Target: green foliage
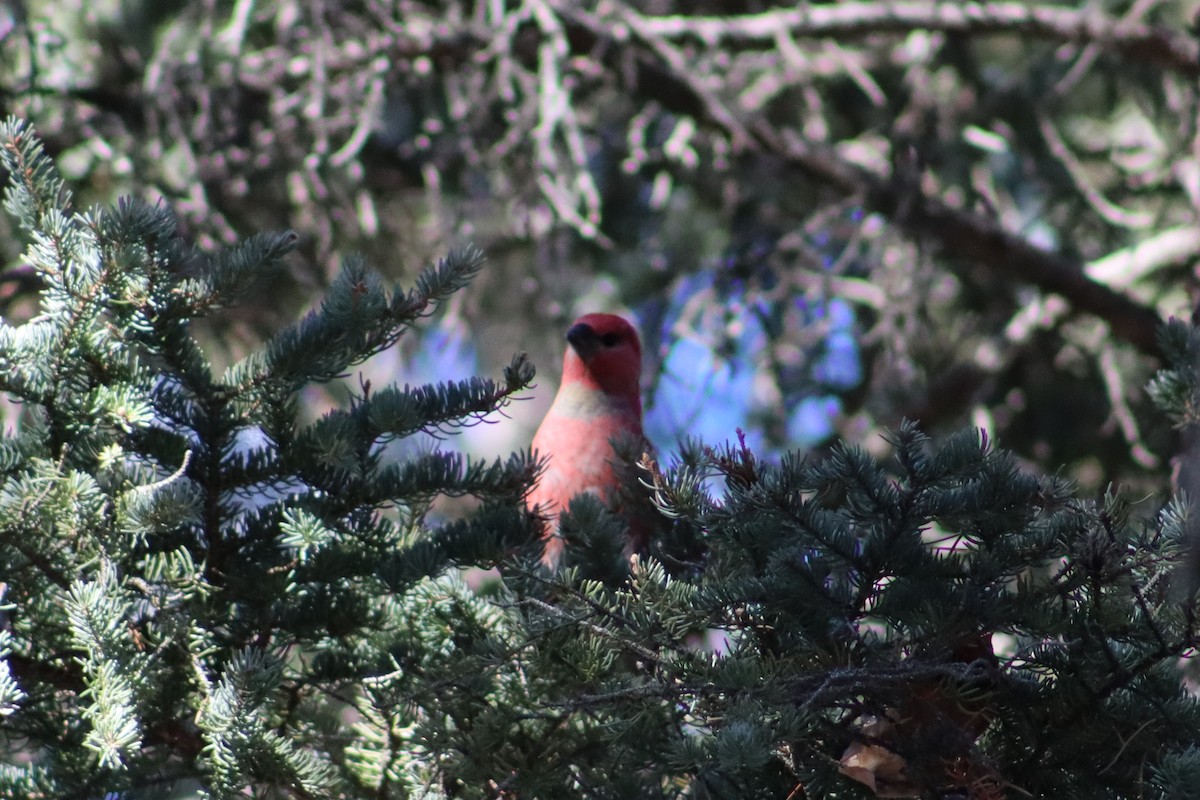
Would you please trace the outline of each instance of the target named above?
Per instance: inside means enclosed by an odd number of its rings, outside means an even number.
[[[1167,754],[1154,771],[1154,786],[1161,792],[1163,797],[1172,800],[1193,797],[1200,778],[1200,749],[1194,746],[1180,752]]]
[[[802,785],[810,797],[850,797],[864,792],[838,775],[839,762],[850,747],[883,743],[905,761],[907,778],[927,797],[958,790],[980,798],[1006,787],[1023,796],[1086,797],[1152,795],[1147,766],[1162,763],[1153,786],[1176,785],[1200,730],[1200,704],[1185,690],[1177,663],[1197,641],[1195,612],[1170,585],[1185,548],[1180,514],[1172,506],[1152,520],[1131,520],[1125,503],[1113,493],[1096,503],[1077,500],[1060,480],[1033,478],[978,432],[963,432],[935,448],[912,426],[907,424],[893,435],[894,464],[884,465],[858,448],[843,446],[819,462],[791,456],[778,465],[762,464],[742,447],[689,451],[655,483],[657,501],[676,522],[676,540],[635,565],[626,584],[616,587],[583,581],[566,571],[545,601],[532,592],[520,599],[538,632],[529,658],[539,674],[554,668],[564,682],[558,704],[587,719],[604,719],[588,732],[612,770],[635,784],[635,796],[674,796],[670,786],[688,784],[695,797],[787,797]],[[543,758],[542,772],[559,770],[567,786],[576,760],[573,749]],[[622,752],[628,738],[645,740],[663,754],[644,764]],[[695,549],[678,527],[703,540],[705,555],[699,563],[680,556]],[[707,494],[699,468],[725,484],[720,498]],[[609,783],[578,796],[630,796]],[[716,652],[703,645],[703,632],[725,639]],[[898,718],[889,737],[879,733],[878,720]]]
[[[1173,318],[1160,329],[1160,343],[1169,364],[1168,368],[1160,370],[1147,386],[1147,392],[1158,408],[1172,420],[1178,428],[1184,428],[1200,422],[1200,378],[1197,371],[1200,366],[1200,329]]]
[[[363,263],[350,260],[319,309],[280,333],[260,351],[216,375],[189,330],[193,321],[238,299],[256,279],[279,268],[295,243],[294,235],[254,236],[211,258],[184,245],[168,208],[132,200],[79,212],[31,129],[12,118],[0,130],[8,186],[4,202],[28,238],[26,258],[42,282],[39,315],[22,325],[0,324],[0,390],[21,405],[0,447],[0,572],[7,581],[0,644],[0,747],[14,762],[0,771],[0,796],[90,796],[201,784],[207,797],[241,797],[247,787],[326,797],[345,782],[337,717],[357,703],[353,687],[390,663],[377,641],[392,607],[423,581],[454,566],[488,563],[530,540],[528,521],[518,502],[535,471],[526,455],[484,464],[436,451],[399,464],[384,451],[386,442],[424,431],[442,431],[497,410],[533,379],[532,365],[516,357],[500,381],[475,379],[438,385],[362,391],[349,406],[304,425],[297,416],[296,391],[334,378],[386,347],[473,277],[483,264],[478,251],[456,252],[420,277],[409,291],[390,290]],[[487,502],[480,516],[431,529],[423,515],[438,494],[479,496]]]
[[[663,531],[629,560],[621,518],[590,496],[577,498],[560,520],[566,548],[561,572],[543,570],[533,520],[518,502],[538,468],[523,454],[487,463],[437,451],[395,461],[384,446],[422,431],[447,432],[500,408],[534,377],[528,361],[515,357],[498,382],[478,379],[421,387],[363,387],[346,406],[302,423],[296,392],[334,378],[388,346],[480,270],[477,252],[454,253],[404,291],[391,290],[360,262],[349,261],[318,309],[218,376],[190,329],[216,306],[234,303],[262,271],[277,268],[295,242],[290,236],[255,236],[214,257],[185,247],[168,209],[132,201],[79,213],[29,128],[11,119],[0,132],[10,184],[5,201],[28,237],[27,257],[43,284],[39,314],[23,325],[0,324],[0,390],[20,405],[0,444],[0,743],[0,796],[494,798],[851,798],[871,793],[848,767],[864,751],[894,764],[865,769],[872,779],[905,784],[913,796],[1186,797],[1196,781],[1200,709],[1179,668],[1198,642],[1194,598],[1176,572],[1189,562],[1188,507],[1180,501],[1146,514],[1112,490],[1096,501],[1077,498],[1068,481],[1036,477],[974,429],[934,443],[907,422],[890,436],[888,459],[844,443],[817,457],[795,453],[766,464],[741,442],[716,449],[689,442],[665,470],[647,461],[641,481],[662,514]],[[1187,400],[1194,384],[1193,331],[1175,326],[1166,349],[1179,359],[1155,384],[1169,411]],[[434,527],[427,512],[437,495],[480,497],[472,513]],[[498,566],[500,580],[475,591],[457,569]]]

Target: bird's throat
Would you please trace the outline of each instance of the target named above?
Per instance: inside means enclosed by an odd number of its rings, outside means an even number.
[[[628,424],[618,426],[640,434],[641,405],[636,392],[631,395],[609,393],[597,387],[584,385],[579,382],[565,383],[560,389],[548,414],[583,420],[625,420]]]

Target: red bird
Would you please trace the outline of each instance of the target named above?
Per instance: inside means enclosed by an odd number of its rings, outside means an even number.
[[[582,316],[568,330],[561,385],[553,403],[532,441],[533,450],[548,463],[528,497],[527,504],[547,518],[543,563],[552,569],[560,560],[563,544],[557,533],[559,512],[566,509],[572,496],[590,491],[611,502],[630,476],[622,474],[613,441],[630,440],[644,443],[640,392],[641,346],[636,330],[620,316],[593,313]],[[631,543],[636,546],[644,542],[646,526],[630,518]]]

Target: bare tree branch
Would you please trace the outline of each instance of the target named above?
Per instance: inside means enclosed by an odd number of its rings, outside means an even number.
[[[760,119],[744,119],[715,93],[700,84],[672,44],[663,40],[651,20],[625,8],[620,14],[633,39],[644,45],[638,56],[638,88],[676,113],[689,114],[724,133],[736,149],[755,150],[782,159],[787,165],[841,193],[858,199],[867,209],[881,214],[911,234],[936,242],[950,258],[952,268],[960,269],[975,263],[1065,297],[1075,309],[1105,319],[1115,335],[1148,354],[1159,356],[1157,331],[1160,320],[1155,311],[1087,277],[1082,262],[1062,254],[1046,251],[987,217],[950,207],[943,200],[925,195],[913,181],[899,181],[895,175],[878,175],[852,164],[825,147],[815,146]],[[620,50],[610,36],[611,26],[590,15],[559,8],[574,29],[574,45],[590,51],[604,43],[603,51],[613,55]]]
[[[670,16],[644,18],[643,34],[665,38],[695,37],[711,45],[725,41],[773,41],[783,30],[795,37],[850,37],[878,33],[901,33],[913,30],[934,30],[967,34],[1014,33],[1055,41],[1100,45],[1131,60],[1143,62],[1191,76],[1200,76],[1200,43],[1186,34],[1131,20],[1116,19],[1090,8],[1049,7],[1013,2],[843,2],[825,5],[804,4],[797,8],[739,16],[718,17]]]

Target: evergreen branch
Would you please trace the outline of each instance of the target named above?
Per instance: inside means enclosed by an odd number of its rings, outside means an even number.
[[[363,471],[346,463],[332,462],[318,451],[307,454],[299,473],[306,483],[328,493],[327,512],[349,513],[356,508],[381,508],[396,504],[419,506],[439,495],[454,497],[468,496],[506,498],[516,498],[525,494],[537,471],[537,464],[525,453],[515,453],[505,461],[497,458],[492,461],[472,460],[456,452],[433,452],[412,459],[401,464],[372,465]]]
[[[619,635],[602,626],[590,621],[587,616],[579,614],[569,614],[566,610],[534,597],[527,597],[519,602],[537,609],[571,627],[581,627],[604,639],[617,643],[650,663],[658,665],[662,663],[662,657],[656,652],[636,641]],[[615,619],[615,615],[608,609],[583,596],[578,597],[606,618]]]
[[[220,252],[215,258],[209,259],[201,279],[181,282],[173,291],[187,299],[189,316],[199,316],[210,309],[228,305],[243,296],[256,282],[284,269],[286,256],[295,250],[299,242],[299,236],[291,231],[275,234],[255,234]]]
[[[524,355],[518,355],[504,371],[503,383],[481,378],[411,387],[388,387],[364,398],[351,413],[365,417],[367,422],[362,433],[366,444],[406,437],[423,430],[429,432],[465,427],[485,420],[487,415],[505,407],[519,391],[529,388],[535,375],[533,366]],[[326,416],[301,437],[323,438],[323,426],[343,427],[335,414]]]
[[[74,581],[67,598],[67,612],[76,646],[86,654],[82,661],[90,704],[83,713],[92,724],[83,745],[96,753],[101,769],[119,770],[128,766],[142,746],[142,719],[135,702],[135,685],[141,681],[146,659],[133,651],[128,640],[127,627],[132,614],[129,598],[118,588],[113,565],[104,561],[95,581]]]
[[[51,159],[45,153],[43,144],[31,126],[20,118],[9,116],[0,127],[0,162],[9,173],[3,206],[17,218],[26,232],[37,233],[46,230],[51,213],[66,216],[70,209],[71,195]]]
[[[37,570],[39,574],[61,589],[67,589],[71,584],[71,580],[67,573],[45,553],[35,546],[38,537],[46,532],[26,526],[14,526],[6,529],[5,533],[12,533],[7,542]],[[65,551],[65,544],[58,549]],[[10,573],[9,578],[16,577]]]
[[[330,289],[320,309],[310,313],[296,325],[280,333],[269,344],[265,353],[253,355],[229,368],[221,380],[235,395],[247,397],[255,404],[289,396],[302,385],[332,380],[348,368],[393,345],[414,321],[429,314],[451,294],[466,285],[480,270],[484,262],[481,251],[469,248],[462,251],[455,251],[418,276],[415,287],[407,292],[395,291],[388,297],[377,274],[357,259],[349,260]]]
[[[390,593],[402,593],[410,590],[414,585],[430,576],[442,573],[451,565],[462,568],[479,565],[488,566],[497,564],[536,541],[536,529],[528,513],[518,509],[510,502],[488,502],[468,519],[454,521],[433,529],[416,543],[381,554],[374,554],[362,562],[363,574],[377,578]],[[351,575],[351,570],[343,563],[341,571]]]
[[[16,335],[5,337],[5,351],[0,360],[19,366],[9,384],[15,389],[25,389],[24,398],[44,405],[51,429],[51,453],[57,458],[65,454],[73,410],[69,401],[78,396],[67,389],[103,370],[114,349],[109,330],[92,327],[106,291],[111,265],[100,257],[100,246],[95,233],[79,218],[69,214],[70,196],[61,177],[32,130],[12,117],[0,126],[0,159],[10,171],[4,205],[33,236],[28,259],[49,283],[42,299],[44,324],[28,326]],[[83,364],[64,365],[74,354],[83,354]]]
[[[515,453],[506,461],[497,458],[489,463],[483,460],[471,460],[457,453],[434,452],[399,465],[387,465],[379,471],[376,484],[379,488],[372,494],[379,500],[401,500],[411,502],[441,494],[453,497],[466,495],[519,497],[526,491],[535,468],[527,453]]]
[[[482,250],[470,246],[460,250],[453,250],[432,268],[425,270],[418,276],[415,287],[403,296],[397,295],[392,304],[392,312],[398,319],[409,321],[428,315],[448,297],[467,285],[483,267],[485,260]]]

